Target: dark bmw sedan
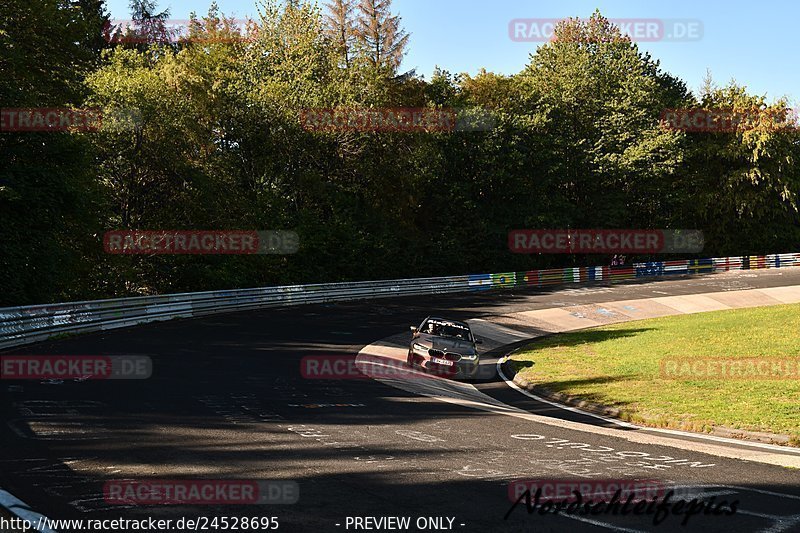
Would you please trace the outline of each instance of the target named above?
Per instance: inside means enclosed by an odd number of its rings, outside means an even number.
[[[413,368],[417,367],[444,376],[456,378],[471,378],[476,376],[479,368],[479,357],[476,346],[476,341],[467,323],[434,317],[427,317],[419,327],[411,326],[412,336],[407,359],[408,365]]]

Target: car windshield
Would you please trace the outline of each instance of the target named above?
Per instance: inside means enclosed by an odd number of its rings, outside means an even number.
[[[433,335],[447,337],[452,337],[469,341],[470,339],[470,332],[467,328],[453,324],[448,324],[430,321],[422,328],[422,332]]]

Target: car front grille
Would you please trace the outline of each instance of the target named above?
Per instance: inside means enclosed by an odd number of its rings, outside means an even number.
[[[435,349],[429,349],[429,356],[444,359],[456,362],[460,361],[462,356],[460,354],[451,352],[445,352],[441,350]]]

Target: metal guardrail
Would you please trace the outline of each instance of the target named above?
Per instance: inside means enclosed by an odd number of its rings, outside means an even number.
[[[407,295],[439,294],[469,290],[467,276],[287,286],[163,295],[5,308],[0,308],[0,348],[40,341],[60,334],[99,331],[176,318],[188,318],[228,312],[299,305]]]
[[[610,282],[646,277],[687,274],[701,274],[732,270],[800,266],[800,253],[640,263],[618,267],[600,266],[444,277],[286,286],[162,295],[16,307],[0,308],[0,349],[46,340],[57,335],[106,330],[171,319],[197,317],[228,312],[309,304],[371,299],[399,296],[440,294],[522,286],[538,287],[568,283],[579,283],[604,280]]]

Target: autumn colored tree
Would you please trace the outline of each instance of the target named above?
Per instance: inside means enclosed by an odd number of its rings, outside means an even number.
[[[4,245],[1,299],[8,305],[75,299],[313,282],[462,274],[595,264],[603,257],[511,254],[507,247],[507,231],[520,228],[641,227],[702,229],[708,238],[704,256],[797,251],[800,234],[800,135],[797,129],[777,129],[771,122],[787,111],[786,101],[769,102],[734,83],[720,89],[710,84],[695,95],[599,13],[559,24],[553,41],[540,46],[520,74],[502,75],[484,70],[473,76],[437,68],[430,80],[398,69],[409,40],[387,0],[331,0],[324,12],[311,0],[262,0],[256,18],[240,28],[213,3],[204,16],[192,15],[187,33],[176,39],[154,0],[134,0],[132,7],[139,42],[105,46],[101,0],[9,0],[0,6],[0,100],[4,107],[95,106],[104,109],[103,129],[95,133],[4,132],[0,137],[0,237]],[[101,236],[106,229],[293,229],[300,235],[300,252],[290,256],[122,256],[103,254]],[[315,131],[302,122],[304,110],[335,107],[420,107],[454,109],[459,116],[453,131],[375,132],[343,127],[335,131]],[[715,133],[665,129],[661,113],[670,108],[760,109],[767,118],[751,127]]]
[[[358,15],[356,30],[357,41],[361,52],[374,67],[389,67],[393,72],[398,70],[410,37],[401,26],[401,18],[391,12],[391,0],[359,0],[357,7]]]
[[[337,48],[344,67],[350,67],[352,55],[356,37],[356,33],[355,20],[353,16],[355,5],[353,0],[332,0],[326,4],[327,12],[325,19],[326,28],[325,30]]]

